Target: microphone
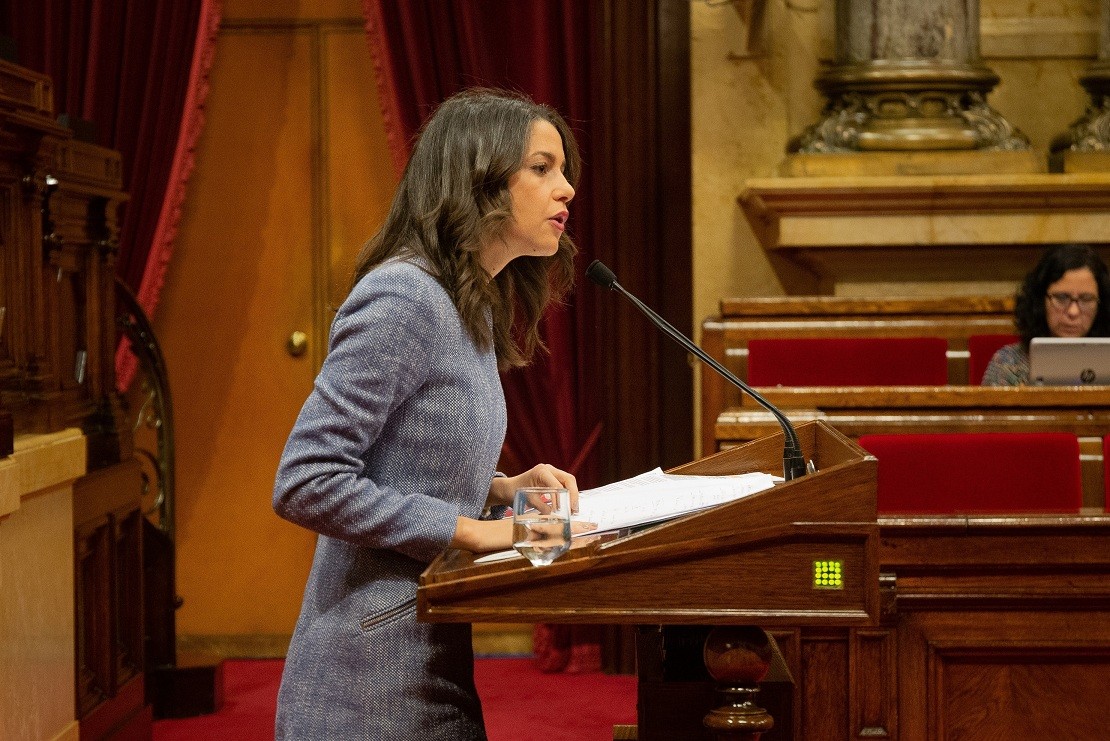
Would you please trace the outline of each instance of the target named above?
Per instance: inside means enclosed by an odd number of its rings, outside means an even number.
[[[620,285],[612,271],[598,260],[594,260],[586,270],[587,278],[601,287],[617,291],[633,303],[657,327],[688,351],[707,364],[723,377],[746,393],[774,416],[782,428],[785,440],[783,458],[784,478],[789,481],[803,476],[808,472],[795,429],[782,412],[695,344],[649,307]]]

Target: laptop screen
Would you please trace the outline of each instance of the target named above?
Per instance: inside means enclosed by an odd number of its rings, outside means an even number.
[[[1030,383],[1044,385],[1110,385],[1110,338],[1095,337],[1073,338],[1040,337],[1030,340]]]

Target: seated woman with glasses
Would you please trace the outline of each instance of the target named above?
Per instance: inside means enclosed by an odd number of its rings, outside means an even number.
[[[1015,327],[1022,340],[997,350],[983,375],[982,386],[1023,386],[1029,382],[1030,368],[1028,351],[1031,338],[1047,336],[1059,337],[1110,336],[1110,310],[1101,299],[1106,296],[1110,301],[1110,275],[1105,264],[1093,249],[1088,245],[1067,244],[1050,247],[1025,279],[1016,296],[1015,309]]]

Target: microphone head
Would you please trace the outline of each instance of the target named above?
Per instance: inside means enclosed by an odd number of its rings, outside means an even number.
[[[617,282],[615,274],[599,260],[594,260],[587,269],[585,274],[588,279],[603,288],[612,289]]]

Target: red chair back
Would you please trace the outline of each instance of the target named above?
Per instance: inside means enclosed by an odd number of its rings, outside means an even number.
[[[996,351],[1002,347],[1020,341],[1020,336],[1011,334],[986,334],[969,336],[967,340],[969,356],[968,375],[968,385],[980,385],[987,367]]]
[[[883,337],[879,338],[833,338],[753,339],[748,342],[748,382],[754,386],[863,386],[908,385],[932,386],[948,384],[947,342],[944,338],[932,337],[904,338]]]
[[[1083,505],[1078,438],[1070,433],[924,433],[899,435],[866,435],[859,439],[860,445],[878,459],[878,510],[885,513],[952,514],[957,513],[1075,513]]]

